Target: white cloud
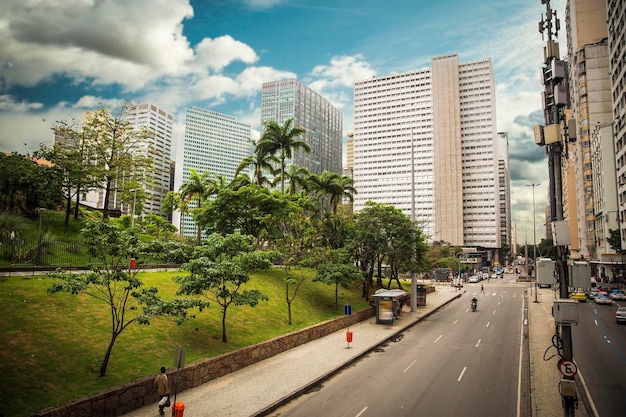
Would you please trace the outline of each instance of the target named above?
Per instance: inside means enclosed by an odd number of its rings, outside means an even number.
[[[239,41],[234,40],[231,36],[226,35],[213,39],[204,38],[195,48],[197,55],[193,63],[194,67],[209,68],[217,72],[221,72],[228,65],[237,60],[241,61],[247,64],[252,64],[258,60],[258,56],[251,47]]]

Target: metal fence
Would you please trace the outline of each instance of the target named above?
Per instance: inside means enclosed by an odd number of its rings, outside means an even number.
[[[84,266],[94,261],[87,252],[86,248],[81,239],[71,239],[49,238],[43,236],[39,238],[22,239],[9,237],[0,239],[0,268],[16,268],[33,266],[40,267],[69,267]]]

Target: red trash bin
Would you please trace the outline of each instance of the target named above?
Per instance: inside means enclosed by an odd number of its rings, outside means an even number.
[[[185,407],[183,402],[177,402],[174,405],[173,409],[172,407],[172,417],[183,417]]]
[[[348,343],[351,343],[353,339],[353,332],[351,331],[346,331],[346,339]]]

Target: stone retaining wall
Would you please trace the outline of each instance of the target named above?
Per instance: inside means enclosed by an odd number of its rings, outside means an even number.
[[[215,379],[226,375],[290,349],[340,330],[347,326],[349,319],[351,323],[363,321],[375,315],[374,308],[367,308],[349,316],[343,316],[282,336],[251,346],[194,363],[180,370],[177,385],[177,391],[181,392],[201,385]],[[60,406],[45,409],[30,416],[35,417],[116,417],[150,404],[155,404],[158,400],[158,395],[153,387],[154,376],[150,376],[131,383],[120,386],[69,402]],[[175,371],[170,371],[168,376],[172,382],[175,377]]]

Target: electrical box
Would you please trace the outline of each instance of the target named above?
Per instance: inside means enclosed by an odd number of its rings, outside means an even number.
[[[546,145],[555,143],[560,142],[562,138],[561,131],[561,125],[558,123],[552,124],[544,127],[544,140]]]
[[[568,265],[570,285],[569,286],[573,288],[582,288],[587,289],[591,288],[591,267],[586,262],[580,261],[575,261],[572,265]]]
[[[574,380],[565,379],[561,379],[561,380],[559,384],[559,391],[562,396],[572,397],[576,397],[576,385]]]
[[[552,230],[553,242],[554,246],[566,246],[571,244],[570,239],[569,225],[567,221],[563,220],[559,221],[552,221]]]
[[[535,143],[538,145],[544,145],[544,137],[543,126],[539,125],[535,125],[534,128],[534,133]]]
[[[542,285],[552,285],[556,284],[555,275],[555,261],[549,258],[537,258],[537,270],[536,274],[537,280],[537,284]]]
[[[578,325],[578,301],[569,299],[555,299],[553,306],[553,314],[555,323],[565,325]]]

